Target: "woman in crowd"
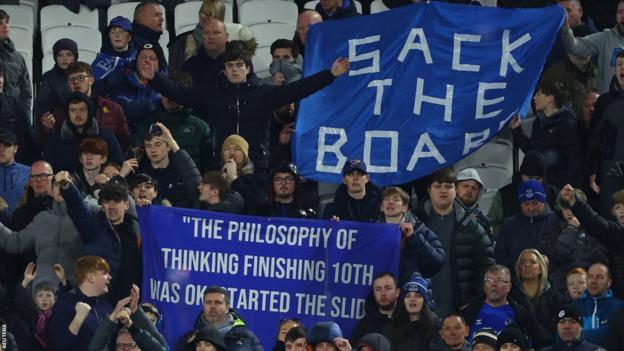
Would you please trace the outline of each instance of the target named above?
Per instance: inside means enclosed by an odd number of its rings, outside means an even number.
[[[430,302],[429,285],[426,280],[416,273],[410,279],[402,288],[397,310],[392,318],[391,322],[384,328],[383,335],[390,341],[392,351],[398,351],[428,350],[430,342],[438,333],[438,329],[434,315],[426,304]]]
[[[554,317],[556,311],[561,305],[562,299],[559,293],[554,290],[548,279],[548,267],[543,255],[537,249],[527,249],[522,251],[515,263],[515,280],[511,294],[517,301],[535,313],[537,318],[547,330],[554,332],[556,328]]]

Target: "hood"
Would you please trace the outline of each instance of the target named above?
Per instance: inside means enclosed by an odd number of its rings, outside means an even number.
[[[616,75],[614,75],[611,80],[609,88],[609,92],[617,93],[618,94],[624,96],[624,90],[619,84],[615,76]]]
[[[557,112],[549,117],[546,117],[542,115],[539,116],[543,128],[547,128],[553,125],[561,122],[567,120],[573,121],[575,124],[577,119],[575,115],[570,106],[566,105],[561,107]]]
[[[370,333],[363,336],[358,342],[356,348],[365,345],[369,346],[373,351],[391,351],[390,343],[387,338],[382,335],[378,333]]]
[[[6,39],[6,40],[2,42],[2,47],[9,52],[14,52],[15,50],[15,45],[13,41],[9,38]]]

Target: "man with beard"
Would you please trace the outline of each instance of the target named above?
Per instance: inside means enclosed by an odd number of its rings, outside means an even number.
[[[366,305],[366,315],[358,321],[352,334],[351,343],[357,345],[358,341],[365,335],[372,333],[381,333],[390,320],[396,308],[400,290],[397,285],[397,280],[391,273],[385,272],[381,272],[373,281],[373,292],[374,302],[369,298]]]
[[[619,0],[616,15],[616,26],[610,29],[580,38],[575,38],[573,33],[566,20],[560,32],[561,39],[564,47],[567,52],[577,56],[586,57],[598,55],[598,92],[601,94],[609,91],[609,85],[615,71],[616,55],[621,51],[624,44],[624,0]]]
[[[485,187],[477,171],[472,168],[467,168],[457,173],[456,192],[456,202],[465,210],[467,215],[474,217],[479,225],[485,230],[488,235],[492,236],[492,227],[489,219],[485,213],[480,209],[477,202],[481,193]]]
[[[300,183],[300,178],[294,164],[283,164],[275,169],[272,174],[268,194],[268,201],[262,205],[258,207],[255,214],[259,216],[297,218],[316,218],[316,213],[313,209],[305,207],[301,202],[299,197]]]
[[[379,189],[369,181],[366,166],[361,160],[348,160],[344,165],[342,170],[343,182],[336,191],[334,201],[325,207],[322,218],[334,220],[348,220],[366,222],[373,222],[377,221],[380,207],[381,193]]]

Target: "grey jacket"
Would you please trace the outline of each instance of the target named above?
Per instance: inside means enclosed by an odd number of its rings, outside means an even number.
[[[140,306],[130,317],[133,323],[129,330],[139,349],[153,351],[163,351],[167,350],[167,343],[163,337],[149,320]],[[93,337],[88,347],[88,351],[115,351],[114,341],[117,335],[117,322],[111,321],[108,317],[104,317]]]
[[[571,29],[566,30],[562,29],[560,33],[561,40],[564,47],[567,52],[578,56],[591,56],[598,55],[598,80],[597,85],[598,93],[601,94],[608,92],[610,82],[615,72],[615,55],[624,48],[624,37],[619,32],[617,26],[583,37],[575,38]]]
[[[4,73],[4,91],[9,95],[18,99],[25,111],[30,111],[32,103],[32,92],[30,78],[24,58],[15,48],[15,46],[11,39],[8,39],[3,42],[0,42],[0,63]]]
[[[34,247],[36,252],[37,259],[36,266],[37,274],[33,286],[44,280],[54,285],[58,284],[58,279],[53,269],[54,264],[58,263],[62,265],[65,270],[67,278],[74,286],[76,282],[73,268],[75,260],[83,255],[83,243],[72,221],[68,215],[65,204],[55,201],[51,209],[38,213],[27,227],[15,233],[0,223],[0,247],[10,253],[18,254]]]

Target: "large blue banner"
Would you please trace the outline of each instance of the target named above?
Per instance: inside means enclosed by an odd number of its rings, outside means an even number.
[[[316,322],[331,320],[340,324],[345,334],[349,335],[356,321],[363,316],[365,298],[370,292],[374,275],[386,271],[396,273],[398,266],[400,232],[396,225],[254,217],[156,206],[138,208],[141,229],[144,266],[142,300],[154,303],[164,315],[163,333],[172,345],[183,333],[192,329],[195,321],[202,311],[202,297],[205,288],[215,285],[227,288],[230,294],[231,305],[243,318],[252,331],[260,338],[266,350],[272,349],[280,319],[288,317],[299,317],[307,327]]]
[[[503,9],[436,2],[419,3],[372,15],[322,23],[312,26],[307,38],[304,65],[305,76],[330,67],[337,57],[348,57],[351,63],[349,72],[339,78],[330,86],[302,101],[298,118],[293,149],[296,162],[304,177],[329,182],[341,182],[340,170],[347,159],[361,159],[368,165],[368,172],[375,183],[382,185],[399,184],[424,176],[441,167],[451,165],[474,151],[497,134],[516,113],[526,114],[532,93],[546,58],[563,22],[564,12],[559,6],[531,9]]]

